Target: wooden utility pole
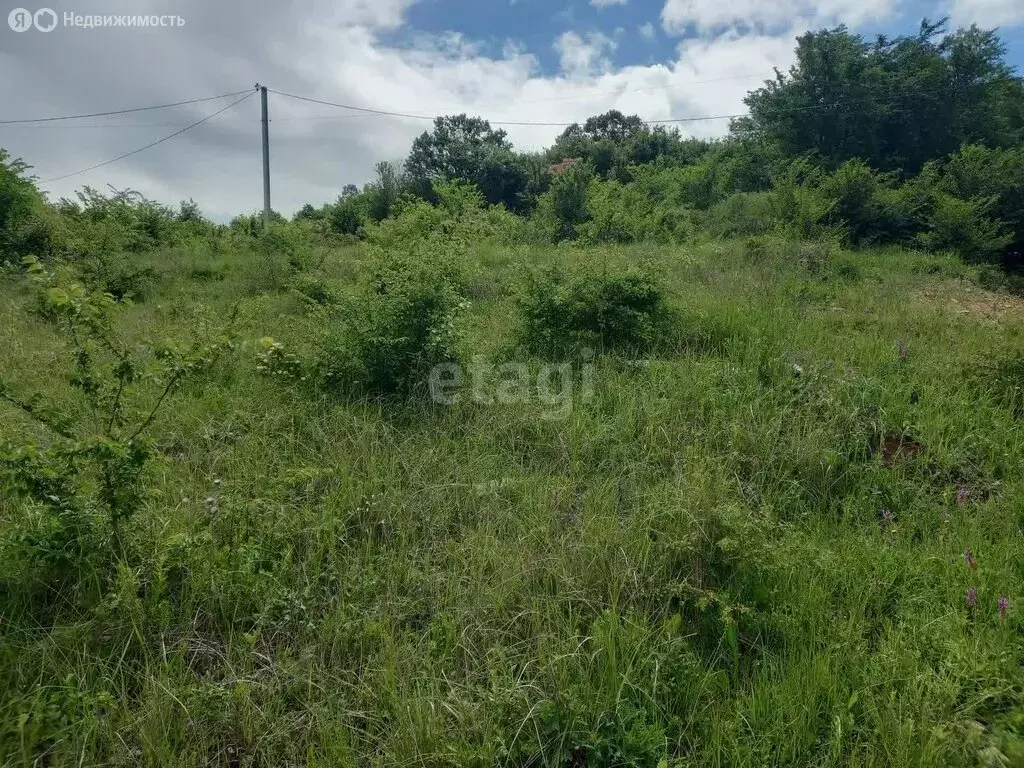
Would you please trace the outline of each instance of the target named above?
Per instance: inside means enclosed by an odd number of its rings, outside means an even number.
[[[263,217],[264,231],[270,227],[271,207],[270,182],[269,143],[269,129],[267,87],[257,84],[261,95],[262,121],[262,148],[263,170],[264,205]]]

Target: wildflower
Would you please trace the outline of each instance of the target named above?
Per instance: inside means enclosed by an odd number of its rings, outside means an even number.
[[[1000,596],[998,603],[998,608],[1001,622],[1005,622],[1006,615],[1008,610],[1008,598],[1004,596]]]
[[[965,504],[970,494],[970,490],[968,486],[964,485],[960,485],[958,488],[956,498],[956,502],[959,506]]]
[[[967,606],[972,608],[976,606],[977,602],[976,588],[971,587],[967,589],[966,600]]]
[[[977,570],[977,565],[973,557],[972,552],[970,548],[965,548],[964,555],[966,563],[971,570]]]
[[[892,513],[888,508],[884,508],[881,513],[882,520],[886,527],[891,527],[894,522],[894,517]]]
[[[897,347],[899,358],[902,360],[906,360],[908,355],[908,347],[904,341],[901,340],[897,342]]]

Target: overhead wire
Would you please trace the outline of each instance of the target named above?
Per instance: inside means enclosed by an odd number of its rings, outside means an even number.
[[[208,121],[254,95],[255,89],[155,106],[79,115],[7,121],[0,121],[0,125],[21,125],[141,112],[199,103],[246,94],[213,113],[185,126],[170,134],[129,152],[83,169],[44,180],[37,183],[47,184],[91,171],[114,163],[145,151],[180,135]],[[437,116],[385,110],[319,99],[267,88],[268,92],[290,99],[348,110],[358,114],[352,115],[281,118],[277,121],[328,119],[334,117],[355,117],[361,114],[433,121]],[[750,116],[750,112],[718,115],[707,115],[645,120],[646,124],[657,125],[674,124],[739,118]],[[820,109],[827,110],[862,103],[873,99],[859,99],[807,105],[771,110],[772,114],[808,111]],[[565,128],[579,123],[539,121],[507,121],[495,120],[488,123],[499,126],[536,127],[552,127]],[[48,127],[101,128],[149,127],[173,126],[174,124],[129,124],[125,125],[106,125],[52,126]],[[677,87],[715,81],[693,81],[666,87]],[[717,80],[741,79],[745,75]]]
[[[165,142],[188,131],[206,122],[251,97],[255,94],[256,90],[251,90],[245,95],[222,108],[172,133],[144,146],[116,157],[67,174],[40,181],[39,184],[47,184],[91,171],[106,166],[142,152]]]
[[[188,100],[165,104],[150,106],[84,114],[9,120],[0,120],[0,125],[11,125],[20,124],[43,123],[98,117],[102,117],[150,111],[200,103],[237,96],[251,91],[253,89],[247,89],[221,95]]]
[[[0,125],[30,127],[44,127],[64,129],[114,129],[160,127],[180,127],[182,123],[141,123],[86,125],[45,125],[46,123],[134,113],[205,102],[222,98],[227,98],[246,93],[249,89],[221,95],[146,107],[73,115],[0,121]],[[742,75],[691,81],[639,88],[624,88],[540,99],[516,100],[518,105],[556,102],[622,95],[628,93],[652,92],[720,82],[760,78],[764,77],[764,73],[752,73]],[[298,118],[277,118],[271,122],[289,122],[328,119],[339,119],[347,116],[341,115],[322,115]],[[498,102],[473,105],[475,109],[505,105]],[[427,116],[388,113],[399,116],[425,120]],[[348,107],[352,109],[360,109],[356,107]]]
[[[291,99],[349,110],[359,113],[419,120],[434,121],[438,116],[389,111],[312,98],[268,88],[268,92]],[[733,114],[693,116],[674,118],[644,120],[645,123],[653,125],[674,124],[739,118],[748,116],[750,113],[733,113]],[[514,121],[488,120],[489,125],[500,126],[531,127],[568,127],[580,122]],[[799,112],[820,109],[832,109],[841,106],[859,103],[870,100],[862,99],[832,102],[831,104],[816,104],[773,110],[773,113]],[[310,119],[320,119],[327,116],[318,116]],[[304,118],[294,118],[299,121]]]
[[[376,109],[312,98],[268,88],[268,92],[291,99],[349,110],[362,113],[411,119],[432,121],[436,119],[436,115],[413,114]],[[563,122],[527,121],[509,121],[489,120],[490,125],[505,126],[534,127],[568,127],[574,123]],[[721,116],[705,116],[682,118],[667,120],[650,120],[645,122],[652,123],[683,122],[720,119],[734,116],[730,115]]]

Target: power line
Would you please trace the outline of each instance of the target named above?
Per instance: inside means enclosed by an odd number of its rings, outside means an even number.
[[[85,114],[28,119],[8,120],[0,121],[0,125],[8,125],[34,123],[45,123],[59,121],[110,116],[156,110],[205,102],[237,96],[250,90],[246,90],[215,96],[189,100],[153,106]]]
[[[41,184],[47,184],[97,169],[142,152],[169,140],[213,118],[254,95],[256,90],[251,90],[245,95],[213,113],[175,132],[142,147],[114,158],[88,167],[84,169],[52,178],[39,182]]]
[[[765,78],[764,73],[749,74],[693,81],[686,81],[664,85],[635,88],[623,88],[539,99],[521,100],[516,100],[516,105],[545,103],[577,100],[607,96],[620,96],[627,93],[640,93],[675,89],[698,85],[740,80],[757,79]],[[508,102],[494,102],[474,105],[475,108],[507,106]]]
[[[369,114],[402,118],[433,121],[437,116],[411,114],[363,107],[311,98],[283,92],[268,88],[268,92],[288,98]],[[721,115],[705,116],[693,116],[677,118],[646,120],[642,121],[652,125],[685,123],[739,118],[748,116],[748,112]],[[488,120],[491,125],[502,126],[535,127],[558,127],[563,128],[578,124],[579,121],[573,122],[501,121]],[[772,114],[805,111],[819,109],[833,109],[840,106],[858,103],[869,100],[864,99],[843,102],[839,101],[829,104],[816,104],[772,110]],[[319,116],[311,119],[321,119],[328,116]]]
[[[546,103],[587,99],[608,96],[620,96],[627,93],[636,93],[675,89],[697,85],[740,80],[745,80],[766,77],[762,72],[741,75],[676,83],[639,88],[624,88],[540,99],[516,100],[517,105]],[[271,122],[293,122],[298,121],[342,119],[356,116],[332,115],[323,115],[303,118],[279,118]],[[385,112],[355,107],[347,107],[359,111],[369,111],[375,114],[387,114],[414,119],[427,119],[427,116]],[[473,105],[474,110],[488,107],[507,106],[507,102],[493,102]],[[503,123],[490,121],[494,124],[517,125],[534,123]],[[346,106],[325,102],[316,102],[334,106]],[[271,92],[286,95],[271,89],[267,89]],[[303,98],[294,95],[293,98]],[[570,124],[556,124],[561,126]]]
[[[165,128],[178,127],[183,127],[188,124],[180,122],[171,123],[135,123],[113,124],[84,125],[78,124],[61,125],[59,124],[47,124],[41,125],[25,124],[9,126],[9,128],[32,129],[78,130],[93,129],[121,129],[150,128],[161,127]]]
[[[302,101],[377,115],[432,121],[436,119],[436,116],[428,115],[419,115],[381,110],[333,102],[296,95],[271,89],[267,90],[277,95]],[[506,126],[535,127],[567,127],[575,123],[555,122],[511,121],[488,121],[491,125]],[[722,119],[741,116],[739,115],[724,115],[720,116],[707,116],[644,121],[650,123],[670,123]]]

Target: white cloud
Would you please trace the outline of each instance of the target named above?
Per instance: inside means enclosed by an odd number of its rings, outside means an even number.
[[[642,38],[649,41],[654,39],[656,31],[654,26],[651,22],[647,22],[639,27],[638,30]]]
[[[798,25],[810,27],[842,23],[853,25],[883,18],[894,12],[898,0],[781,0],[773,3],[762,0],[734,0],[730,3],[719,0],[666,0],[661,16],[663,27],[668,33],[681,33],[692,27],[703,32],[739,25],[759,29],[780,29]],[[1000,2],[1000,0],[979,0],[983,2]]]
[[[400,47],[386,42],[379,31],[399,22],[408,0],[361,1],[299,0],[286,6],[271,0],[177,0],[188,23],[181,30],[56,30],[45,37],[11,36],[0,53],[0,101],[23,106],[11,118],[79,113],[171,102],[242,89],[259,80],[280,91],[369,108],[425,116],[466,112],[494,121],[572,123],[613,108],[651,120],[735,114],[744,111],[742,96],[771,74],[772,65],[785,69],[793,59],[791,33],[722,36],[682,41],[671,60],[657,65],[614,68],[608,60],[616,44],[605,35],[570,33],[556,43],[565,71],[544,75],[535,57],[512,43],[497,55],[461,36],[419,37]],[[254,98],[174,139],[125,160],[45,187],[53,197],[67,196],[83,185],[129,187],[170,204],[191,197],[218,219],[259,208],[262,201],[258,99]],[[368,182],[378,159],[402,160],[415,136],[430,128],[430,121],[365,114],[270,95],[273,206],[288,214],[306,203],[334,199],[344,184]],[[33,165],[43,179],[90,166],[160,138],[212,112],[226,101],[84,122],[97,125],[130,124],[126,129],[73,129],[58,123],[53,128],[8,126],[0,130],[0,144]],[[559,126],[505,126],[518,149],[548,147],[563,128]],[[682,132],[700,136],[724,135],[728,119],[679,123]]]
[[[954,25],[959,26],[968,26],[973,22],[985,28],[989,28],[997,26],[1011,26],[1024,24],[1024,4],[1019,0],[953,0],[948,12]]]
[[[561,67],[564,72],[572,76],[585,76],[597,71],[607,71],[611,66],[609,55],[616,49],[617,45],[614,40],[599,32],[588,32],[585,38],[572,31],[567,31],[557,38],[553,47],[559,54]]]
[[[591,5],[598,8],[605,8],[617,5],[627,5],[628,0],[590,0]]]
[[[318,18],[327,18],[334,24],[340,26],[360,26],[376,29],[390,29],[400,26],[407,9],[418,0],[344,0],[336,4],[323,4],[325,15]]]

